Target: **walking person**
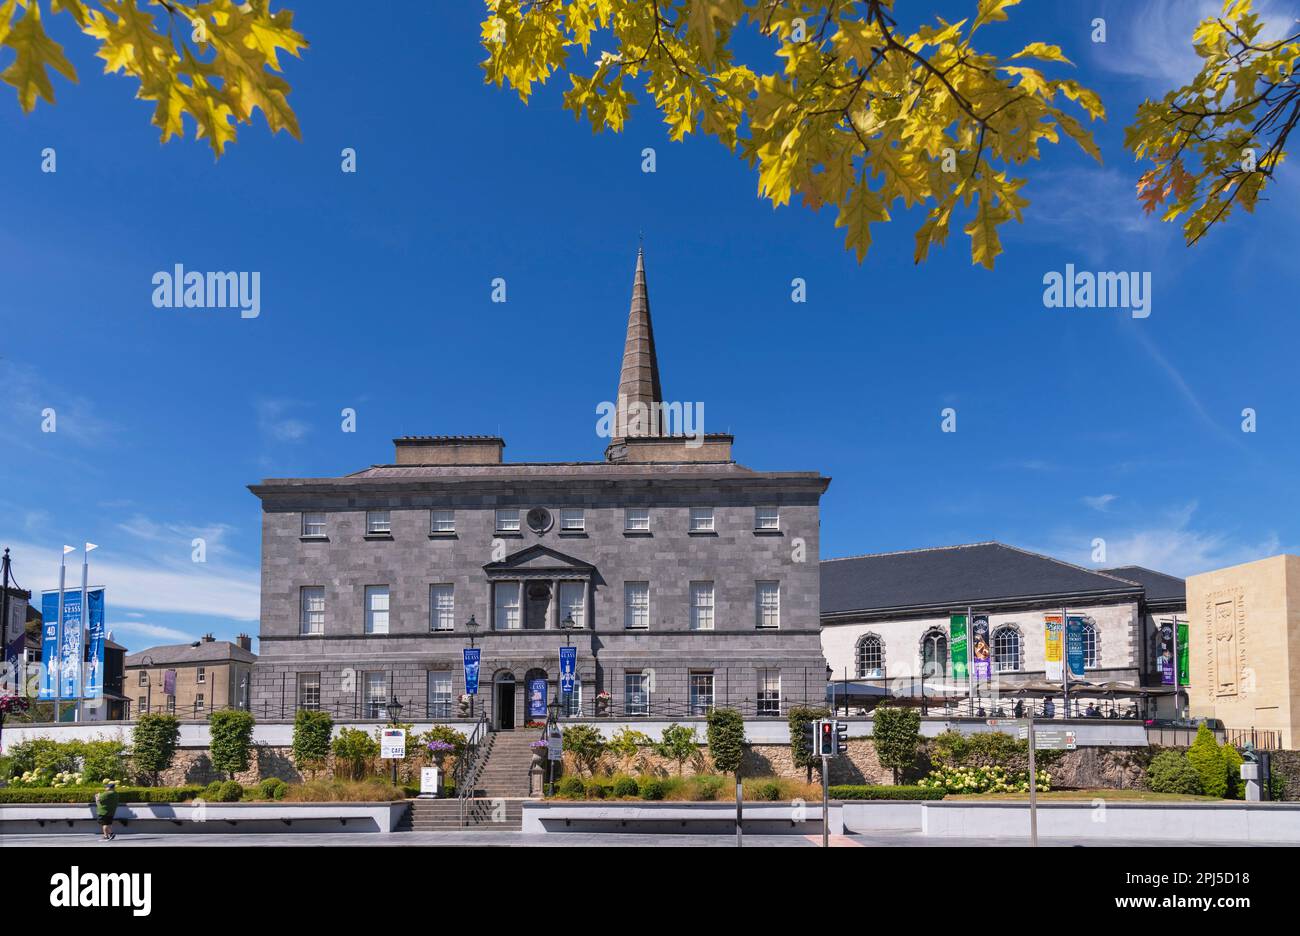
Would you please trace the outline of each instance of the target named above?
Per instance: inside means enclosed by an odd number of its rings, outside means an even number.
[[[94,799],[98,821],[101,827],[103,841],[110,841],[116,838],[116,833],[112,831],[112,824],[119,801],[115,781],[106,781],[106,789],[102,792],[96,794]]]

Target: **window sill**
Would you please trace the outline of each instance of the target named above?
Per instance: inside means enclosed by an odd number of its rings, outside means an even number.
[[[623,530],[623,536],[631,538],[648,538],[653,536],[653,532],[648,530]]]
[[[362,537],[366,540],[374,540],[378,541],[387,540],[393,540],[393,535],[390,533],[367,533]]]
[[[784,535],[782,530],[778,529],[754,529],[752,533],[756,536],[772,536],[779,537]]]
[[[329,537],[326,535],[300,535],[300,541],[305,542],[329,542]]]
[[[588,538],[587,532],[583,530],[575,530],[563,531],[563,530],[558,533],[559,538]]]
[[[429,539],[457,539],[458,537],[456,531],[442,531],[440,532],[431,532],[427,535]]]
[[[719,535],[716,530],[688,530],[688,536],[707,537],[715,537]]]
[[[494,530],[494,536],[502,538],[522,538],[522,531],[516,530]]]

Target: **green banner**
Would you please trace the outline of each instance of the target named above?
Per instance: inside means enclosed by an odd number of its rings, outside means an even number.
[[[954,680],[966,680],[968,672],[967,641],[967,622],[966,615],[950,615],[950,647],[952,666],[952,676]]]
[[[1189,685],[1189,624],[1180,621],[1177,625],[1177,643],[1178,647],[1177,662],[1180,686],[1185,687]]]

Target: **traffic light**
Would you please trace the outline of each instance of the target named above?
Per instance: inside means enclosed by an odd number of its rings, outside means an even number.
[[[813,756],[816,749],[816,721],[809,721],[804,723],[802,731],[802,737],[800,744],[802,754],[806,756]]]
[[[816,752],[818,756],[826,757],[836,755],[835,721],[831,719],[822,719],[817,722],[817,743]]]
[[[836,753],[840,755],[845,755],[848,751],[848,727],[847,722],[835,721]]]

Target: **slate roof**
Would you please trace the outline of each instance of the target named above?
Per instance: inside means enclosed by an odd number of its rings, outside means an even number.
[[[1103,570],[1107,574],[1140,584],[1145,588],[1147,602],[1151,603],[1168,602],[1186,602],[1186,588],[1184,579],[1138,566],[1125,566]]]
[[[145,655],[151,658],[150,667],[183,664],[234,662],[253,663],[258,659],[255,654],[229,641],[201,642],[196,646],[189,644],[165,645],[147,648],[138,652],[127,655],[123,664],[127,667],[138,667],[146,665],[142,662]]]
[[[968,605],[990,606],[1002,603],[1105,597],[1141,596],[1141,585],[1104,572],[1090,570],[1049,557],[996,542],[981,543],[825,560],[821,562],[821,612],[823,616],[852,612],[957,611]]]

